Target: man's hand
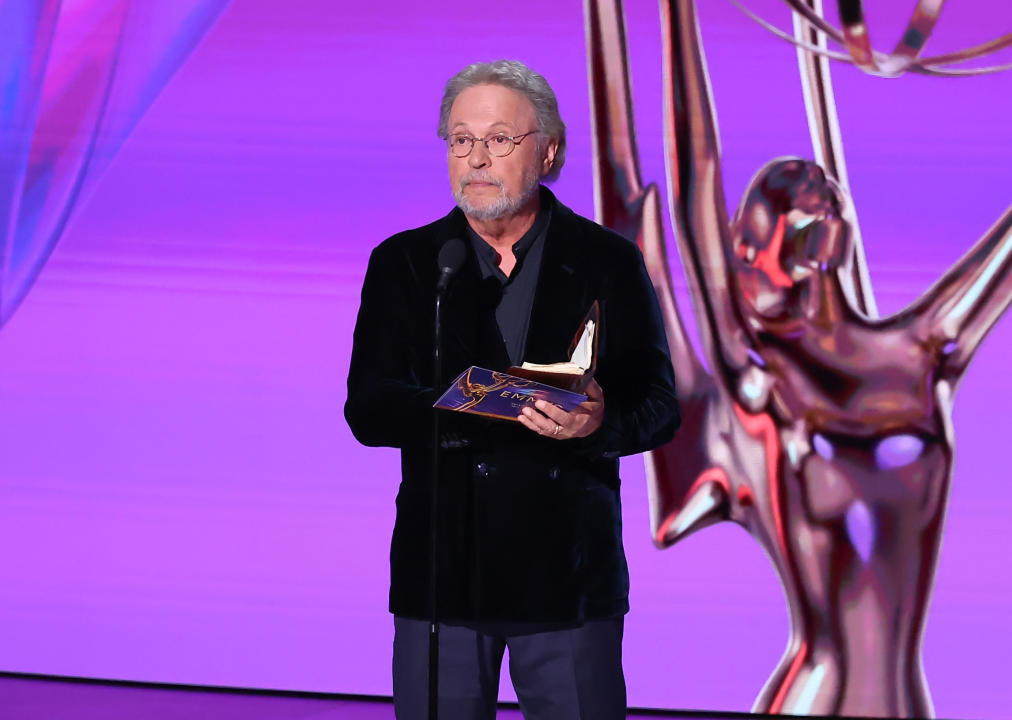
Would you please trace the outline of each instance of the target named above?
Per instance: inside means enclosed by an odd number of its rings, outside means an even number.
[[[603,390],[593,378],[585,391],[589,398],[568,413],[557,406],[542,400],[536,400],[535,405],[536,410],[525,406],[517,419],[527,428],[547,437],[558,439],[567,439],[585,437],[597,430],[601,426],[604,415],[604,405]]]

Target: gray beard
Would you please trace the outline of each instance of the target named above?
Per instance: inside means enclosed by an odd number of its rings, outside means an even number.
[[[498,178],[488,175],[476,176],[483,180],[496,184],[500,191],[499,197],[482,206],[473,205],[465,196],[463,186],[454,190],[454,197],[458,207],[468,216],[483,222],[497,220],[515,214],[521,210],[539,190],[540,180],[536,173],[524,177],[525,187],[519,196],[509,196]]]

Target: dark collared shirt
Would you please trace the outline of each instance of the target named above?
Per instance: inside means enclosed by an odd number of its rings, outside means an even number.
[[[498,266],[498,256],[495,250],[468,225],[467,232],[477,257],[483,280],[487,282],[498,281],[502,291],[496,309],[496,319],[511,362],[514,366],[522,363],[535,291],[537,284],[551,211],[546,202],[542,204],[541,208],[532,226],[512,247],[516,263],[510,276],[506,276]]]

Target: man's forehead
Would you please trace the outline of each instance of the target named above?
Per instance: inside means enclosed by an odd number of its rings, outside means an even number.
[[[528,124],[535,119],[535,111],[532,103],[523,93],[500,85],[483,84],[469,87],[460,92],[451,107],[449,119],[450,127],[472,126],[493,129],[498,128],[511,129]]]

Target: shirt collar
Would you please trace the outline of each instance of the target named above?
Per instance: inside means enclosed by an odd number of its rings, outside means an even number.
[[[518,263],[521,262],[539,236],[543,234],[551,219],[551,207],[543,198],[537,215],[531,227],[513,244],[512,249]],[[466,230],[476,251],[497,265],[498,256],[495,250],[476,233],[469,223],[465,222]]]

